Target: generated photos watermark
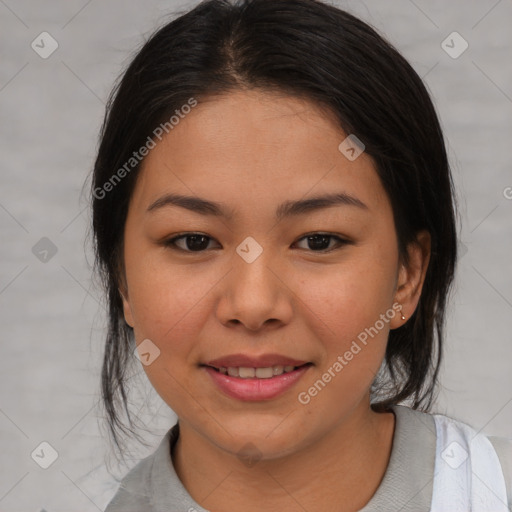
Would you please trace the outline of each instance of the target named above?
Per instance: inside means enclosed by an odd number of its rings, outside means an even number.
[[[357,354],[361,352],[362,348],[354,339],[349,349],[343,355],[339,355],[336,360],[318,380],[306,391],[301,391],[297,397],[298,401],[303,405],[309,404],[314,397],[325,388],[327,384],[341,372]],[[367,345],[369,335],[373,339],[395,316],[398,313],[402,310],[402,306],[398,303],[394,303],[392,307],[383,314],[381,314],[379,320],[376,321],[373,326],[366,328],[362,332],[358,334],[357,339],[363,346]]]

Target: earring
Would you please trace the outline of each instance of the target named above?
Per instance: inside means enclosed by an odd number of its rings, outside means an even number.
[[[400,303],[401,308],[400,309],[401,316],[401,320],[405,320],[406,318],[403,314],[403,307]]]

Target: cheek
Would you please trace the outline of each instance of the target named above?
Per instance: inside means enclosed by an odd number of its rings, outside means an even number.
[[[301,277],[298,295],[304,304],[303,317],[307,319],[308,324],[307,329],[317,335],[322,345],[322,357],[319,363],[318,371],[301,391],[306,393],[303,400],[311,399],[309,412],[319,410],[328,403],[339,402],[341,396],[345,402],[355,404],[368,390],[384,358],[391,320],[396,313],[392,306],[396,267],[393,251],[389,251],[387,257],[383,254],[379,259],[374,256],[376,251],[358,251],[358,256],[335,271],[331,269],[322,276],[316,275],[311,279]]]
[[[389,287],[387,280],[371,279],[366,272],[354,272],[336,277],[330,276],[308,288],[307,281],[303,282],[302,295],[310,297],[305,301],[304,316],[307,320],[307,329],[317,336],[322,348],[321,356],[316,369],[297,391],[297,401],[310,418],[321,418],[325,421],[327,416],[333,420],[338,417],[341,411],[353,409],[368,392],[384,358],[389,331],[389,321],[396,313],[382,297]],[[381,320],[381,313],[390,317],[385,321]]]
[[[129,283],[130,289],[130,300],[136,328],[139,336],[156,340],[160,343],[164,344],[172,342],[174,350],[179,350],[181,345],[185,346],[191,334],[196,334],[200,323],[199,317],[201,300],[214,283],[210,283],[207,277],[202,279],[188,275],[175,268],[171,270],[162,265],[153,265],[146,263],[143,268],[134,268],[132,279]]]
[[[188,276],[175,266],[170,272],[170,266],[146,259],[144,265],[133,264],[131,269],[127,268],[127,276],[130,288],[130,301],[135,324],[134,332],[138,344],[148,338],[157,348],[158,356],[150,364],[142,366],[153,387],[164,401],[174,410],[182,415],[190,409],[189,393],[183,390],[193,389],[190,369],[197,359],[194,341],[200,338],[205,312],[205,294],[215,283],[213,279]],[[203,414],[199,409],[195,414]]]
[[[355,337],[364,329],[374,324],[379,317],[389,309],[393,298],[396,268],[391,257],[377,259],[360,255],[351,262],[336,269],[326,269],[325,274],[317,274],[304,278],[304,274],[297,280],[300,284],[297,293],[310,312],[310,316],[317,319],[327,337],[336,340],[344,340]]]

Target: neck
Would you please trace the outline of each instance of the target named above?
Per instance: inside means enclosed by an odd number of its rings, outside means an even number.
[[[355,409],[327,434],[288,456],[275,459],[262,459],[251,465],[242,465],[236,454],[229,453],[215,445],[180,420],[180,436],[173,450],[173,462],[177,475],[193,499],[207,510],[218,512],[226,512],[230,510],[259,511],[305,511],[311,512],[342,511],[357,511],[365,506],[378,488],[387,468],[391,452],[395,423],[393,412],[377,413],[370,409],[368,402]]]

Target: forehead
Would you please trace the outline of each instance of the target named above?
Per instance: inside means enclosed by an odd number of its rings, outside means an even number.
[[[133,198],[135,205],[147,207],[165,192],[177,192],[204,197],[228,203],[236,210],[250,204],[254,208],[270,201],[281,202],[283,198],[296,199],[322,193],[343,191],[357,197],[371,208],[387,201],[372,159],[364,153],[351,162],[338,149],[341,142],[347,137],[332,114],[306,99],[253,90],[235,92],[203,100],[157,143],[144,160]]]

